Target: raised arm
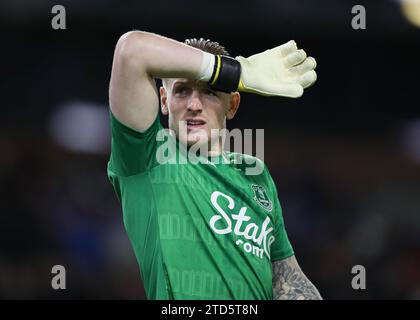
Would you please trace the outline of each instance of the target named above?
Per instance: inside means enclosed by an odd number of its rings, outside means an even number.
[[[273,300],[323,300],[317,289],[305,275],[298,264],[298,263],[294,255],[286,259],[273,262]]]
[[[116,44],[109,91],[110,106],[113,113],[120,121],[129,126],[140,131],[144,131],[150,126],[158,113],[159,105],[157,90],[153,78],[184,78],[197,79],[208,82],[216,89],[227,92],[239,90],[258,94],[271,96],[300,97],[303,93],[304,88],[311,86],[316,80],[315,59],[307,56],[305,51],[297,48],[295,41],[290,41],[282,45],[247,58],[239,56],[235,58],[218,57],[187,45],[155,34],[138,31],[125,33]]]
[[[159,110],[159,105],[157,89],[153,78],[197,78],[200,70],[203,55],[202,51],[171,39],[150,33],[138,31],[133,31],[122,35],[116,46],[113,62],[109,93],[109,101],[112,112],[121,122],[138,131],[145,131],[153,122]]]

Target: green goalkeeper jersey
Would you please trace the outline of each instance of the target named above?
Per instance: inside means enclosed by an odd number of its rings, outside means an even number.
[[[158,117],[148,130],[141,133],[122,124],[111,113],[112,145],[108,169],[108,176],[122,205],[124,224],[140,267],[140,272],[148,299],[272,299],[272,262],[292,256],[293,252],[284,227],[281,208],[274,183],[268,171],[262,162],[252,157],[236,153],[226,153],[218,157],[193,163],[181,159],[185,155],[175,143],[177,161],[159,161],[157,156],[168,141],[162,140],[158,133],[164,130]],[[263,167],[262,173],[257,175],[245,174],[251,158]]]

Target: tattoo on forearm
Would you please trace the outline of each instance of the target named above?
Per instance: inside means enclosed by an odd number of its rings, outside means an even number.
[[[321,296],[316,288],[305,275],[300,268],[294,256],[293,256],[284,260],[274,262],[273,267],[273,300],[322,300]]]

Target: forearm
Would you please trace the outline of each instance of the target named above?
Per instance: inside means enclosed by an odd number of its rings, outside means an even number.
[[[150,33],[138,31],[125,33],[118,41],[115,50],[109,92],[110,104],[113,114],[123,123],[134,129],[142,132],[149,128],[155,119],[159,109],[159,103],[157,89],[153,78],[195,78],[199,75],[203,52],[199,50],[170,39]]]
[[[197,78],[200,72],[203,55],[202,51],[179,42],[168,38],[151,33],[139,31],[133,31],[125,34],[121,37],[117,45],[117,49],[122,57],[129,65],[140,73],[144,72],[151,76],[159,78]]]
[[[312,283],[305,275],[300,268],[294,256],[283,261],[275,262],[273,266],[273,300],[322,300],[322,297],[316,288]]]

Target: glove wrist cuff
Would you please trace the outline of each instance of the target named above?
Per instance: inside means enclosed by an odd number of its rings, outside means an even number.
[[[214,66],[212,75],[208,82],[213,89],[224,92],[228,93],[232,92],[237,91],[240,80],[241,74],[241,66],[240,62],[235,59],[231,57],[220,55],[216,55],[215,58]]]

